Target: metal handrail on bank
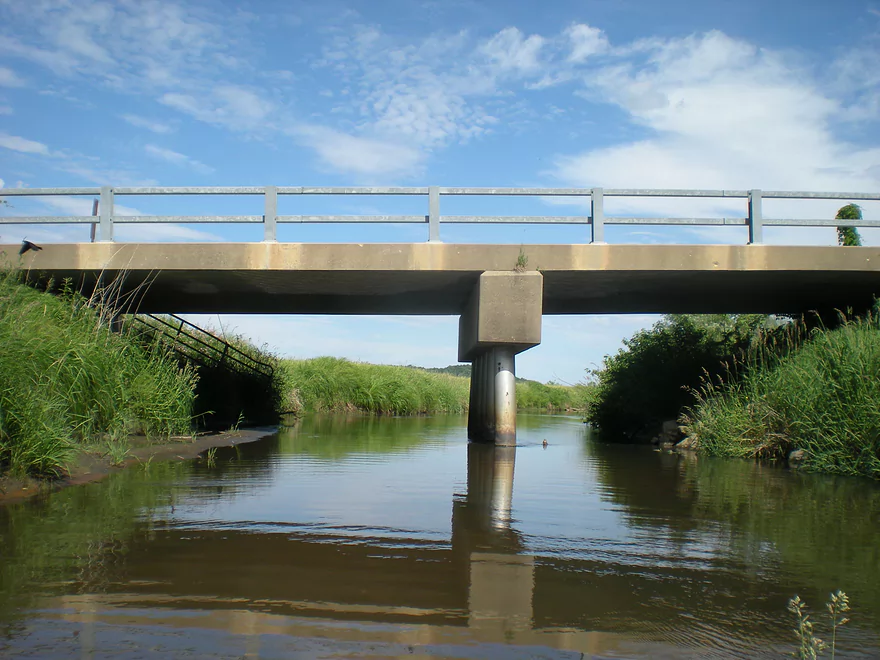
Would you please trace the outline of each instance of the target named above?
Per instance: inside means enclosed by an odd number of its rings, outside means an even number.
[[[273,378],[274,370],[272,365],[257,359],[224,340],[196,325],[174,314],[159,316],[151,314],[137,314],[130,317],[133,321],[146,329],[159,333],[160,337],[169,342],[175,351],[198,362],[197,355],[205,366],[227,362],[233,362],[249,371],[257,373],[267,378]],[[193,332],[189,332],[186,328],[191,328],[201,335],[210,337],[211,342],[206,341]],[[172,319],[176,323],[171,323],[168,319]]]
[[[0,190],[2,197],[83,196],[99,196],[99,216],[1,216],[0,224],[92,224],[98,227],[97,239],[101,242],[112,242],[114,225],[136,223],[258,223],[264,226],[264,241],[276,241],[278,223],[415,223],[428,225],[428,242],[440,242],[440,223],[465,224],[569,224],[590,226],[590,243],[604,243],[604,226],[614,225],[748,226],[750,245],[763,242],[763,226],[833,227],[880,227],[880,220],[838,219],[764,218],[762,208],[763,199],[880,201],[880,193],[734,190],[558,188],[442,187],[320,187],[298,186],[232,187],[104,187],[22,188]],[[428,196],[428,212],[424,215],[281,215],[277,213],[278,195],[299,196],[306,195],[329,196],[364,195]],[[115,215],[114,206],[116,196],[142,196],[211,195],[263,196],[265,212],[261,215]],[[441,196],[496,196],[573,197],[590,201],[590,214],[563,216],[538,215],[510,216],[461,215],[440,215]],[[629,217],[605,216],[604,197],[667,198],[722,198],[741,199],[747,201],[747,214],[742,217]]]

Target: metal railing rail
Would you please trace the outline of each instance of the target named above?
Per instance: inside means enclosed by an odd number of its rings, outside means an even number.
[[[590,226],[590,243],[603,243],[605,225],[748,226],[750,244],[761,244],[764,226],[835,227],[880,227],[880,220],[857,220],[785,218],[764,218],[762,208],[763,199],[880,201],[880,193],[734,190],[559,188],[490,188],[468,187],[319,187],[297,186],[231,187],[103,187],[97,188],[32,188],[0,189],[1,197],[72,196],[100,196],[98,221],[94,216],[1,216],[0,224],[97,224],[99,242],[112,242],[114,224],[146,223],[259,223],[264,225],[264,241],[276,241],[278,223],[419,223],[428,225],[428,242],[440,242],[440,223],[465,224],[574,224]],[[258,215],[114,215],[114,199],[119,196],[144,196],[149,195],[218,195],[263,196],[265,213]],[[428,213],[424,215],[281,215],[277,213],[279,195],[298,196],[377,195],[428,196]],[[440,215],[441,196],[497,196],[576,197],[590,200],[590,215],[552,216],[548,215],[504,216],[462,215]],[[627,217],[605,216],[604,197],[685,198],[728,198],[746,200],[748,213],[742,217]]]
[[[249,371],[271,379],[274,374],[274,367],[270,364],[257,359],[208,331],[174,314],[159,316],[151,314],[137,314],[129,317],[143,331],[156,333],[160,340],[167,342],[172,349],[183,356],[205,366],[221,365],[225,362],[232,362]]]

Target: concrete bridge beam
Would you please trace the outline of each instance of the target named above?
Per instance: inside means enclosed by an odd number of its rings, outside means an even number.
[[[515,355],[540,343],[543,293],[543,276],[538,272],[489,271],[481,274],[460,318],[459,331],[459,361],[472,362],[468,436],[471,440],[490,442],[501,445],[516,445]]]

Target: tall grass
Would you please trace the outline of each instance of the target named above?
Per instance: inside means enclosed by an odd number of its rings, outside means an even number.
[[[546,384],[529,380],[517,380],[516,387],[516,397],[518,409],[554,411],[579,410],[585,409],[595,390],[595,386],[582,384],[572,385]]]
[[[761,344],[727,382],[705,383],[698,393],[697,402],[682,418],[687,431],[698,438],[702,450],[709,454],[734,457],[783,458],[793,449],[804,449],[804,467],[832,473],[880,477],[880,329],[875,317],[843,322],[836,330],[816,328],[804,339],[796,328],[774,345]]]
[[[429,413],[445,413],[462,414],[468,410],[470,378],[409,366],[392,366],[353,362],[341,358],[322,357],[308,360],[282,360],[287,393],[286,406],[289,412],[325,412],[358,411],[380,414],[407,415]],[[584,385],[567,386],[517,379],[517,407],[522,409],[564,410],[582,409],[593,388]]]
[[[17,271],[0,271],[0,465],[14,473],[56,477],[64,471],[65,463],[78,447],[101,439],[115,444],[134,432],[163,437],[189,431],[195,376],[189,368],[180,368],[160,347],[146,347],[110,330],[108,318],[93,308],[83,297],[68,291],[57,297],[22,284],[22,277]]]
[[[467,378],[437,373],[430,373],[416,368],[358,363],[338,358],[322,357],[308,360],[285,360],[281,363],[288,381],[287,408],[293,412],[310,411],[323,412],[361,411],[379,414],[393,414],[406,415],[435,412],[460,414],[466,411],[469,397],[469,382]]]

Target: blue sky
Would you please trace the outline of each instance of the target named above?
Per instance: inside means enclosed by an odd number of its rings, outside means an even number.
[[[578,186],[880,191],[880,2],[781,1],[649,2],[606,0],[571,2],[374,1],[370,2],[224,2],[0,0],[0,179],[5,187],[120,185],[315,185]],[[193,319],[243,333],[287,356],[342,355],[355,359],[440,366],[456,361],[456,318],[270,317],[214,316]],[[655,321],[649,316],[605,317],[544,317],[544,344],[518,357],[519,375],[576,382],[633,331]],[[118,213],[228,214],[262,212],[259,198],[120,198]],[[286,241],[425,241],[426,227],[400,226],[282,226],[278,239]],[[585,242],[586,227],[442,227],[445,242]],[[128,226],[118,230],[119,241],[260,240],[260,226]],[[422,199],[283,199],[280,213],[425,213]],[[743,228],[616,228],[606,230],[608,242],[745,243]],[[574,214],[585,210],[571,201],[472,198],[444,201],[442,212],[458,214]],[[745,215],[743,204],[720,200],[616,200],[607,201],[607,214]],[[0,242],[89,240],[83,227],[0,225]],[[4,215],[89,214],[91,199],[17,200]],[[765,216],[832,217],[839,203],[766,202]],[[834,243],[833,229],[765,229],[767,243]],[[866,218],[880,219],[880,205],[864,204]],[[877,233],[864,231],[867,244],[880,244]]]

